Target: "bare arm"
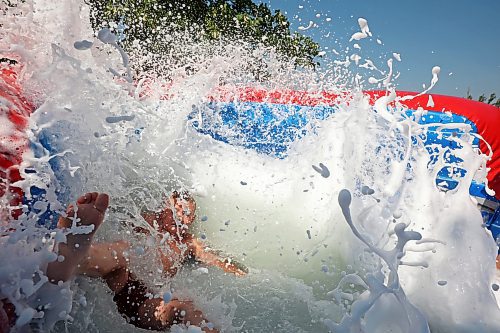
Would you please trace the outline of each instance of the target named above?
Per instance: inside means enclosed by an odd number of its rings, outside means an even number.
[[[202,262],[206,264],[221,268],[225,272],[234,274],[238,276],[243,276],[248,273],[248,269],[242,265],[238,263],[233,261],[229,258],[223,258],[216,253],[207,249],[203,243],[197,239],[193,238],[190,247],[192,252],[197,259]]]

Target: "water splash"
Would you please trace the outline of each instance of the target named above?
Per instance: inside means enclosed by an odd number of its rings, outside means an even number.
[[[46,329],[56,321],[73,318],[73,331],[117,329],[132,330],[117,313],[101,282],[81,280],[73,292],[66,286],[53,286],[54,290],[44,291],[44,265],[54,258],[50,249],[65,236],[37,226],[45,213],[57,214],[82,191],[97,190],[109,192],[113,199],[108,218],[97,238],[103,240],[127,239],[136,250],[130,255],[134,270],[162,295],[168,292],[193,299],[214,323],[227,331],[318,332],[333,328],[346,331],[373,330],[426,331],[428,325],[435,332],[498,331],[498,309],[493,293],[495,245],[481,225],[481,219],[466,190],[473,176],[479,177],[486,158],[471,147],[469,134],[450,139],[459,144],[460,167],[469,171],[456,189],[445,193],[436,189],[435,178],[440,169],[448,165],[443,148],[435,145],[436,163],[429,165],[429,154],[421,144],[428,129],[406,114],[391,91],[372,108],[358,87],[338,100],[337,112],[326,120],[313,120],[314,130],[288,145],[288,156],[282,160],[240,147],[228,145],[198,133],[187,119],[193,110],[204,108],[211,90],[223,83],[229,92],[244,84],[261,85],[246,70],[247,63],[261,57],[272,75],[264,88],[344,91],[355,78],[345,74],[351,63],[330,64],[327,73],[300,71],[278,64],[271,51],[258,48],[250,58],[245,47],[238,43],[209,47],[201,43],[183,44],[189,56],[178,63],[169,58],[153,80],[146,72],[135,87],[119,79],[131,62],[142,62],[145,50],[136,50],[126,59],[110,31],[102,30],[97,40],[85,22],[88,9],[75,0],[59,6],[39,0],[16,9],[27,14],[7,17],[0,49],[3,53],[16,53],[27,66],[22,82],[41,104],[30,120],[30,137],[34,155],[27,154],[22,169],[25,180],[19,184],[35,202],[22,219],[1,228],[1,262],[12,263],[1,268],[1,297],[12,299],[18,310],[19,324],[33,320]],[[251,268],[249,276],[238,280],[214,270],[185,270],[171,280],[166,280],[159,271],[153,241],[132,234],[130,224],[146,226],[140,211],[158,209],[164,194],[179,188],[195,192],[203,222],[196,229],[211,246],[222,250]],[[383,76],[381,83],[390,89],[394,76],[391,60],[387,73],[376,68],[371,60],[359,63]],[[58,305],[41,310],[35,298]],[[44,191],[42,195],[30,195],[31,184]],[[368,25],[360,21],[361,33],[368,35]],[[321,160],[320,173],[310,165]],[[354,189],[349,200],[344,188]],[[281,108],[270,109],[280,118]],[[186,75],[186,62],[194,73]],[[23,266],[25,277],[15,273]],[[55,329],[65,330],[62,324]]]
[[[407,226],[402,222],[393,227],[398,241],[392,250],[382,250],[373,245],[358,231],[353,222],[350,209],[351,201],[351,193],[344,188],[339,194],[338,200],[343,214],[353,233],[367,246],[369,251],[374,253],[382,259],[389,271],[388,276],[382,270],[382,264],[379,270],[366,275],[364,279],[356,275],[352,275],[342,278],[340,285],[329,294],[339,295],[339,289],[346,283],[354,283],[368,290],[351,305],[351,313],[343,318],[340,324],[335,324],[328,320],[324,323],[334,332],[362,332],[367,330],[374,331],[380,330],[377,324],[383,323],[395,310],[402,307],[403,315],[392,319],[387,326],[392,328],[397,327],[402,332],[430,332],[424,315],[414,306],[410,303],[404,291],[401,287],[397,270],[400,261],[404,256],[404,247],[409,241],[422,239],[421,233],[413,231],[405,231]],[[376,315],[368,314],[380,299],[384,306],[382,311],[378,310]],[[397,302],[392,301],[391,294]],[[337,302],[342,301],[337,296]]]

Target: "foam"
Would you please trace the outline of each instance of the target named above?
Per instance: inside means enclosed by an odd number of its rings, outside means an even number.
[[[428,128],[407,117],[401,107],[388,107],[397,101],[391,87],[396,77],[391,58],[386,74],[367,60],[361,65],[384,76],[369,82],[383,84],[389,92],[371,107],[356,85],[347,100],[339,100],[338,111],[325,121],[316,120],[316,130],[290,145],[288,158],[280,159],[216,141],[197,132],[187,119],[194,109],[203,107],[209,92],[224,80],[227,89],[246,83],[260,85],[243,74],[250,58],[238,44],[200,52],[206,46],[192,45],[195,75],[183,75],[184,67],[165,69],[165,77],[175,77],[171,84],[164,78],[148,98],[142,95],[143,90],[112,76],[130,73],[128,65],[139,58],[126,57],[109,30],[94,39],[85,19],[88,9],[76,1],[66,1],[62,7],[41,0],[19,7],[30,15],[8,18],[0,50],[19,53],[30,68],[23,84],[39,90],[40,106],[31,118],[29,135],[34,151],[26,155],[21,170],[25,179],[17,184],[27,192],[32,184],[46,191],[19,221],[2,226],[0,241],[2,266],[0,270],[1,299],[7,297],[16,307],[19,327],[29,322],[48,330],[56,321],[73,320],[75,330],[122,328],[133,331],[115,311],[111,298],[102,282],[78,279],[78,286],[48,284],[43,272],[48,261],[59,260],[51,251],[55,243],[64,240],[65,234],[38,226],[45,213],[61,212],[78,194],[88,191],[106,191],[113,201],[106,221],[96,235],[98,240],[127,239],[132,245],[131,261],[135,271],[162,296],[190,297],[215,325],[229,331],[315,332],[330,329],[351,332],[361,329],[368,331],[437,332],[494,332],[500,330],[494,289],[496,245],[482,225],[480,214],[467,193],[471,178],[484,179],[484,171],[478,172],[487,157],[470,147],[471,136],[454,138],[461,148],[456,153],[465,161],[459,166],[469,171],[456,189],[443,194],[435,185],[436,174],[445,164],[443,147],[437,147],[438,163],[429,166],[429,155],[418,139]],[[181,271],[173,280],[166,280],[159,271],[154,241],[134,236],[129,222],[145,226],[139,212],[160,208],[164,194],[174,189],[187,189],[197,195],[198,215],[203,217],[194,232],[212,246],[246,265],[251,270],[247,277],[235,278],[212,268]],[[340,76],[350,64],[349,57],[335,66],[331,80],[321,74],[284,67],[266,50],[255,50],[264,54],[267,67],[274,75],[266,88],[345,89],[353,76]],[[365,19],[359,19],[361,37],[372,36]],[[430,89],[438,82],[439,68],[433,68]],[[168,100],[160,98],[166,85],[170,88]],[[65,331],[64,323],[59,323],[55,331]],[[54,306],[41,310],[40,306],[49,302]]]

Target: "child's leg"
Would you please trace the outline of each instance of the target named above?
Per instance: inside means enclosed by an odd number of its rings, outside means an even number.
[[[95,278],[103,278],[107,283],[111,290],[115,292],[119,291],[126,283],[128,276],[128,260],[123,253],[129,248],[129,244],[124,241],[119,241],[115,242],[111,242],[92,244],[86,258],[84,258],[78,268],[77,274]]]

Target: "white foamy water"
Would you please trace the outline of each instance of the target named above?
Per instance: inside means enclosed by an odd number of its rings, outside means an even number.
[[[244,80],[238,75],[248,59],[242,49],[232,45],[202,59],[195,74],[186,77],[182,68],[167,69],[175,80],[161,82],[169,88],[170,99],[159,99],[164,92],[160,84],[150,85],[150,98],[142,98],[139,90],[148,80],[135,84],[113,77],[113,72],[127,76],[127,60],[107,31],[94,39],[88,25],[88,8],[75,1],[55,6],[49,2],[39,1],[19,6],[24,15],[2,17],[0,53],[17,55],[26,66],[24,81],[28,91],[36,92],[40,107],[31,118],[29,133],[34,153],[25,155],[23,168],[24,182],[17,184],[27,189],[34,184],[48,192],[35,207],[18,221],[1,227],[0,248],[0,298],[8,298],[17,308],[19,330],[28,322],[47,331],[57,319],[56,331],[81,332],[137,331],[117,313],[111,294],[101,281],[78,278],[70,285],[53,286],[45,282],[44,268],[54,257],[50,250],[58,235],[36,225],[45,209],[60,210],[84,191],[107,191],[113,200],[107,218],[97,236],[98,240],[127,239],[135,250],[130,259],[136,273],[161,295],[171,291],[174,296],[189,297],[224,332],[427,332],[500,332],[499,311],[494,290],[496,245],[482,225],[481,215],[468,195],[468,185],[486,159],[471,147],[472,135],[452,138],[463,147],[455,152],[468,172],[455,191],[440,192],[434,183],[438,171],[446,165],[444,148],[435,146],[436,164],[429,166],[429,154],[419,137],[428,129],[404,115],[405,109],[386,107],[396,96],[390,93],[370,107],[368,98],[353,88],[338,104],[335,114],[325,120],[311,120],[309,134],[289,146],[288,156],[282,159],[218,141],[196,132],[187,116],[195,110],[204,110],[210,92],[224,79],[228,91]],[[153,241],[131,234],[132,224],[144,224],[139,212],[161,206],[163,195],[175,189],[188,189],[197,197],[199,218],[193,232],[209,244],[247,266],[250,272],[245,278],[226,275],[214,268],[183,269],[173,280],[162,277]],[[341,77],[328,81],[319,74],[290,71],[277,75],[268,86],[316,90],[321,87],[346,91],[337,84],[349,80]],[[355,40],[371,36],[367,21],[360,18]],[[392,87],[392,59],[382,81],[386,88]],[[439,68],[433,68],[431,86],[436,85]],[[269,57],[268,69],[281,68]],[[39,307],[50,302],[53,307]],[[298,82],[293,88],[287,82]]]

